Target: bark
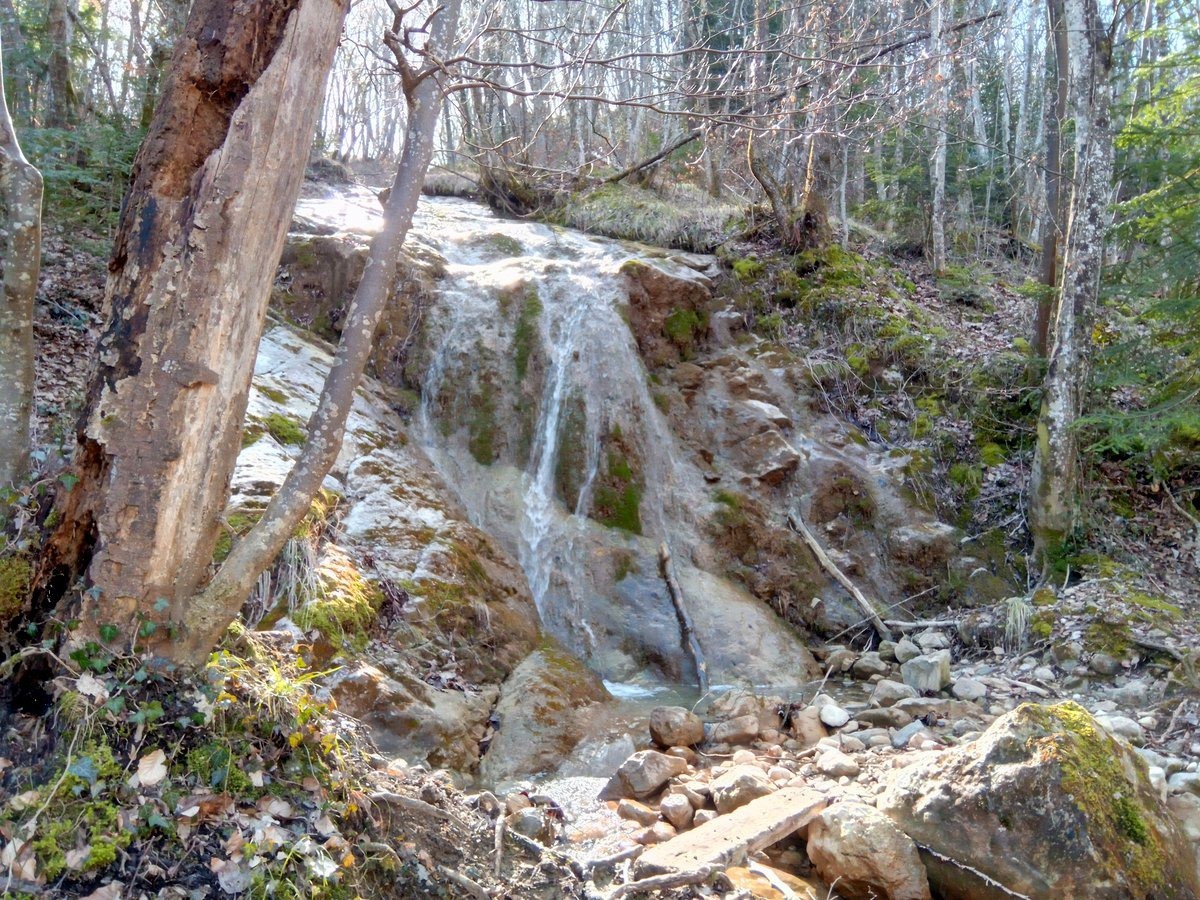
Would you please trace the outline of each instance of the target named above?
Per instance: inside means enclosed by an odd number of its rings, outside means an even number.
[[[933,118],[934,146],[931,161],[931,262],[934,273],[944,272],[946,262],[946,252],[944,227],[945,213],[945,184],[947,141],[947,110],[948,98],[943,27],[943,0],[933,0],[930,19],[931,51],[934,60],[933,73],[933,94],[934,114]]]
[[[1058,279],[1058,253],[1064,223],[1061,196],[1061,172],[1063,161],[1060,143],[1062,123],[1066,113],[1068,76],[1068,45],[1063,20],[1063,0],[1048,0],[1048,62],[1054,73],[1048,88],[1044,111],[1045,155],[1045,209],[1043,214],[1041,260],[1041,280],[1045,290],[1038,300],[1031,346],[1037,356],[1046,357],[1048,349],[1049,331]]]
[[[1065,0],[1064,21],[1069,43],[1070,70],[1070,104],[1075,126],[1074,186],[1066,233],[1059,305],[1053,328],[1055,341],[1046,378],[1030,486],[1030,524],[1035,543],[1035,556],[1044,569],[1060,554],[1063,544],[1079,525],[1080,487],[1078,440],[1075,425],[1084,407],[1093,318],[1099,291],[1112,192],[1113,138],[1110,117],[1112,51],[1110,41],[1100,20],[1095,0]]]
[[[19,484],[28,472],[34,383],[34,348],[33,319],[40,264],[42,178],[37,169],[27,162],[19,145],[4,93],[3,45],[0,41],[0,273],[3,285],[0,300],[0,491]],[[0,500],[0,524],[6,518],[4,503]]]
[[[270,565],[309,509],[313,499],[341,450],[347,418],[359,383],[373,347],[374,336],[394,282],[399,253],[410,228],[430,161],[443,95],[433,65],[407,94],[409,112],[404,146],[384,211],[384,226],[372,241],[366,267],[350,305],[336,357],[309,425],[309,433],[299,458],[256,526],[233,547],[228,558],[206,589],[195,598],[188,609],[182,655],[184,663],[200,663],[234,618],[262,571]],[[434,20],[427,53],[436,56],[454,41],[461,0],[448,0]]]
[[[325,75],[331,62],[349,0],[197,0],[174,58],[162,101],[136,160],[115,241],[105,299],[107,325],[98,347],[98,368],[91,385],[74,468],[76,487],[59,500],[60,522],[45,547],[37,582],[42,604],[54,603],[81,574],[91,586],[81,599],[79,638],[96,638],[102,624],[113,624],[128,636],[147,620],[157,624],[145,646],[168,659],[179,651],[168,635],[185,618],[189,601],[206,580],[237,454],[252,370],[274,274],[303,175]]]

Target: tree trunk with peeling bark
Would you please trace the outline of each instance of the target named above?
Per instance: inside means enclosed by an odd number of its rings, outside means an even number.
[[[303,176],[325,79],[340,33],[349,0],[197,0],[175,53],[166,89],[135,163],[110,263],[104,306],[107,316],[74,463],[75,488],[59,499],[59,522],[47,541],[39,567],[38,587],[43,607],[63,598],[81,575],[89,587],[82,595],[77,638],[96,639],[114,625],[125,640],[140,631],[148,650],[172,660],[182,645],[170,637],[187,617],[191,600],[207,580],[238,450],[251,377],[274,276]]]
[[[326,379],[316,411],[310,421],[308,437],[298,459],[257,524],[236,543],[216,576],[188,607],[183,642],[175,657],[185,663],[198,664],[203,660],[237,614],[262,572],[273,562],[306,513],[340,451],[353,398],[373,348],[375,334],[395,280],[399,254],[411,226],[434,149],[433,145],[443,99],[435,62],[421,73],[405,72],[408,112],[404,145],[384,211],[384,226],[371,243],[366,267],[351,302],[332,369]],[[433,20],[426,55],[435,59],[454,42],[461,0],[447,0]]]
[[[37,169],[27,162],[19,145],[4,93],[3,43],[0,43],[0,273],[2,292],[0,299],[0,492],[19,484],[28,472],[34,385],[34,343],[33,326],[34,304],[40,270],[42,178]],[[6,519],[5,504],[0,498],[0,524]]]
[[[1075,160],[1073,186],[1064,249],[1059,303],[1053,328],[1054,344],[1046,377],[1030,486],[1030,523],[1035,543],[1035,556],[1044,569],[1059,555],[1065,542],[1079,524],[1080,486],[1078,435],[1075,426],[1083,410],[1088,376],[1092,325],[1099,292],[1112,191],[1113,137],[1110,117],[1112,44],[1099,16],[1096,0],[1065,0],[1064,22],[1069,44],[1070,72],[1070,103],[1075,135]]]

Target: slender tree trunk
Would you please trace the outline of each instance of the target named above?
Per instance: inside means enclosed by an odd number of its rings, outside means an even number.
[[[945,58],[945,39],[943,35],[943,0],[933,0],[930,19],[931,50],[933,57],[933,82],[932,86],[934,109],[933,121],[934,145],[931,162],[931,263],[934,272],[939,274],[944,271],[946,263],[945,229],[945,183],[947,144],[947,109],[948,97]]]
[[[52,128],[66,128],[76,122],[78,99],[73,85],[70,56],[78,10],[78,0],[48,0],[47,13],[47,37],[50,44],[50,55],[48,65],[49,99],[46,124]]]
[[[12,54],[23,53],[26,47],[25,39],[20,27],[20,21],[12,0],[0,0],[0,41],[9,55],[8,75],[13,81],[14,93],[9,99],[11,116],[23,122],[28,122],[31,106],[30,87],[32,79],[26,67],[19,68],[13,65]]]
[[[328,375],[300,457],[256,526],[234,545],[229,556],[209,585],[189,605],[185,626],[183,662],[200,663],[236,615],[263,570],[274,560],[307,511],[342,447],[346,423],[355,392],[373,348],[375,334],[395,279],[399,254],[411,226],[430,161],[443,97],[433,66],[407,96],[409,110],[404,146],[384,212],[384,227],[372,241],[367,264],[350,305],[334,365]],[[428,53],[437,56],[454,42],[461,0],[448,0],[434,20]]]
[[[1112,194],[1113,140],[1110,112],[1112,50],[1094,0],[1065,0],[1064,21],[1070,48],[1070,104],[1075,127],[1075,161],[1072,197],[1066,235],[1060,300],[1054,325],[1055,342],[1047,371],[1030,486],[1030,523],[1035,542],[1035,555],[1044,568],[1057,556],[1064,542],[1079,525],[1080,485],[1076,423],[1084,407],[1093,316],[1098,297]]]
[[[1043,358],[1047,355],[1050,325],[1058,283],[1058,251],[1064,225],[1061,195],[1061,173],[1063,162],[1061,147],[1061,130],[1068,99],[1068,40],[1063,20],[1063,0],[1048,0],[1047,63],[1053,74],[1048,87],[1044,110],[1045,156],[1045,209],[1043,215],[1041,259],[1041,280],[1044,290],[1038,298],[1031,346],[1034,354]]]
[[[206,581],[239,445],[250,380],[274,274],[303,175],[324,84],[349,0],[197,0],[173,61],[166,90],[138,156],[115,241],[105,299],[108,323],[99,345],[99,367],[90,389],[75,465],[76,487],[60,500],[60,522],[46,544],[37,582],[50,603],[82,574],[91,587],[82,597],[80,638],[95,639],[102,624],[115,624],[124,636],[136,634],[138,622],[159,625],[145,645],[163,657],[174,658],[183,645],[171,643],[170,631],[187,617],[189,601]]]
[[[34,380],[34,341],[33,330],[34,302],[38,284],[40,258],[42,179],[38,170],[27,162],[19,145],[4,93],[3,45],[0,41],[0,273],[3,285],[0,300],[0,492],[20,483],[28,472]],[[0,524],[7,518],[5,504],[0,498]]]

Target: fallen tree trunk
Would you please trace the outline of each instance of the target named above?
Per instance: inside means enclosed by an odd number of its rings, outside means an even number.
[[[668,546],[664,541],[660,546],[660,567],[680,625],[683,642],[692,658],[696,669],[699,689],[702,695],[708,693],[708,679],[706,665],[692,620],[687,610],[684,596],[675,575]]]
[[[892,640],[892,633],[882,619],[878,611],[855,584],[845,574],[828,555],[802,520],[796,514],[789,514],[788,525],[802,537],[826,571],[846,589],[861,608],[881,639]]]
[[[696,129],[657,153],[603,180],[604,184],[617,183],[624,179],[656,164],[674,152],[701,137],[703,133],[703,129]]]

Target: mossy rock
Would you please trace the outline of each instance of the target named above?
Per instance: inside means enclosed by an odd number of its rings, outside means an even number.
[[[1200,895],[1194,852],[1151,783],[1146,765],[1131,748],[1108,735],[1083,708],[1071,702],[1050,706],[1025,704],[994,722],[980,739],[904,769],[879,799],[879,808],[919,844],[935,895],[1003,900],[1016,894],[1032,898],[1192,898]]]

